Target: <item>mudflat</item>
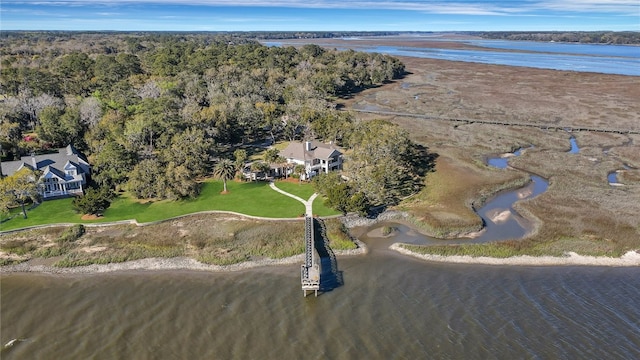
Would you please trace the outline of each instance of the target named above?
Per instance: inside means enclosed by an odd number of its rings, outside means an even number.
[[[640,77],[569,71],[563,71],[417,58],[401,57],[408,73],[404,78],[380,87],[366,90],[342,103],[346,109],[370,111],[374,113],[355,112],[359,119],[383,118],[398,124],[408,130],[415,140],[427,146],[438,155],[436,171],[428,175],[424,191],[399,207],[411,213],[427,230],[435,228],[466,229],[478,224],[471,209],[499,189],[533,173],[550,180],[549,190],[538,197],[517,204],[518,211],[535,221],[536,225],[527,238],[518,245],[549,253],[576,251],[582,254],[621,255],[626,251],[640,248],[640,137]],[[486,165],[486,157],[513,151],[518,148],[527,148],[521,156],[510,158],[510,169],[496,169]],[[618,170],[618,186],[611,186],[607,178],[608,173]],[[579,149],[579,153],[569,153],[571,136],[575,138]],[[453,46],[459,43],[434,42],[427,46]],[[390,112],[421,115],[429,118],[394,115]],[[503,122],[508,125],[488,124],[472,120]],[[407,39],[402,39],[405,45],[418,46],[424,42],[410,44]],[[594,131],[568,130],[586,127]],[[469,119],[468,123],[450,120]]]

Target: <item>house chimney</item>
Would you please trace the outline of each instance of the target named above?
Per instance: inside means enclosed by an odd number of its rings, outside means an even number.
[[[311,141],[306,141],[305,144],[305,151],[311,151]]]
[[[33,153],[31,153],[31,164],[34,170],[35,170],[39,169],[37,167],[37,162],[35,158],[35,154]]]

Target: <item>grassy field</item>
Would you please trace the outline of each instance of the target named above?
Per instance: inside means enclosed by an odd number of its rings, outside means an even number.
[[[151,222],[203,211],[229,211],[253,216],[271,218],[296,218],[305,212],[303,204],[289,197],[283,195],[271,189],[266,182],[227,182],[229,194],[219,194],[222,190],[222,182],[211,180],[203,183],[202,192],[198,198],[175,201],[166,200],[156,201],[140,201],[133,199],[126,194],[122,194],[114,200],[103,216],[95,220],[82,220],[81,215],[74,212],[71,203],[71,199],[63,199],[46,201],[28,212],[28,219],[24,219],[19,215],[1,224],[1,230],[8,230],[44,224],[65,223],[85,223],[108,222],[133,219],[141,223]],[[318,198],[314,204],[314,208],[320,216],[334,215],[338,213],[322,205],[322,199]],[[311,184],[288,184],[291,189],[302,195],[314,192]]]

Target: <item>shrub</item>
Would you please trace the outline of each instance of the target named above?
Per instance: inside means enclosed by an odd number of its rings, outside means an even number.
[[[3,251],[21,256],[29,253],[36,249],[36,247],[34,244],[17,240],[10,240],[4,244],[0,247]]]
[[[106,187],[99,188],[101,189],[88,188],[83,196],[79,196],[73,199],[72,204],[78,213],[87,214],[102,214],[110,205],[112,198],[112,193],[110,189]]]
[[[65,230],[57,240],[58,244],[62,245],[63,244],[69,242],[73,242],[80,238],[85,232],[85,227],[81,224],[76,224]]]

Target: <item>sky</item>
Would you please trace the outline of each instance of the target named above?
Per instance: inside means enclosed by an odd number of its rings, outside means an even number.
[[[274,0],[115,0],[0,0],[0,30],[103,30],[126,31],[601,31],[640,31],[640,0],[513,0],[493,1],[471,0]]]

